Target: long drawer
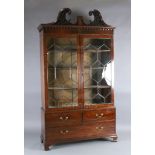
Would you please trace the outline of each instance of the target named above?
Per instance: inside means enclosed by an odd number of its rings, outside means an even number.
[[[55,141],[56,140],[74,139],[81,139],[89,137],[90,138],[95,136],[99,137],[97,136],[103,137],[101,136],[111,135],[115,133],[115,126],[114,121],[109,121],[109,122],[90,124],[92,125],[83,125],[75,127],[68,127],[70,126],[55,128],[49,128],[46,130],[47,136],[47,138]]]
[[[50,113],[46,113],[45,118],[46,128],[51,127],[67,126],[69,126],[80,125],[82,120],[82,113],[80,112],[75,111],[73,112],[64,112]]]
[[[115,119],[115,109],[113,108],[108,108],[106,109],[94,110],[84,111],[83,114],[83,121],[86,122],[93,121],[97,122],[106,121],[110,121]]]

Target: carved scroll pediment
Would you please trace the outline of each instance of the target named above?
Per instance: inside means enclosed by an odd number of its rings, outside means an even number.
[[[57,21],[53,24],[56,25],[76,25],[76,24],[72,24],[70,21],[72,20],[70,18],[69,21],[66,17],[67,14],[70,15],[72,11],[71,10],[70,8],[65,8],[61,10],[60,10],[58,14]],[[100,12],[98,10],[94,9],[94,10],[89,11],[89,15],[92,16],[92,15],[94,16],[94,20],[89,22],[91,23],[89,24],[88,25],[93,26],[100,26],[109,27],[109,25],[104,22],[102,18],[102,16]],[[87,25],[87,24],[86,24],[82,21],[83,25]],[[77,24],[79,23],[81,23],[77,21]],[[80,18],[82,19],[82,17]]]
[[[102,18],[102,16],[100,12],[98,10],[94,9],[95,10],[89,11],[89,16],[93,16],[92,15],[94,16],[94,20],[92,21],[90,21],[90,25],[95,26],[100,26],[109,27],[109,25],[104,22]]]
[[[94,26],[99,26],[103,27],[107,28],[105,27],[109,27],[113,28],[111,26],[107,24],[103,21],[101,13],[97,10],[96,9],[89,11],[89,16],[94,16],[94,20],[92,22],[91,19],[89,24],[87,24],[85,23],[82,16],[78,16],[77,18],[77,22],[75,23],[71,23],[71,19],[68,19],[67,16],[72,14],[70,13],[72,12],[70,8],[65,8],[61,10],[60,10],[57,17],[57,21],[55,22],[50,23],[46,24],[41,24],[38,28],[39,32],[40,31],[45,28],[45,29],[52,28],[55,26],[59,25],[72,26],[85,26],[82,28],[89,26],[90,26],[91,29]]]
[[[66,17],[67,13],[69,16],[71,13],[71,9],[69,8],[65,8],[61,10],[60,10],[57,17],[57,22],[56,20],[55,24],[60,25],[71,25],[70,18],[68,21]]]

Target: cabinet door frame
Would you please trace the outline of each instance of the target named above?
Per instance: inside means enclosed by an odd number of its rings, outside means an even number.
[[[113,107],[114,105],[114,46],[113,35],[96,34],[95,34],[80,34],[79,38],[81,43],[80,42],[80,47],[81,61],[80,66],[81,64],[81,76],[82,76],[81,81],[82,91],[81,89],[82,95],[82,101],[81,99],[82,107],[85,109],[102,108],[107,107]],[[102,39],[106,38],[111,39],[111,53],[110,51],[111,56],[112,72],[112,77],[111,92],[111,103],[107,104],[99,104],[85,105],[84,102],[84,67],[83,63],[84,57],[84,52],[82,48],[83,47],[84,39],[86,38],[95,39],[104,38]]]
[[[41,36],[41,40],[43,40],[42,46],[41,49],[41,74],[42,80],[41,78],[42,84],[42,96],[43,108],[47,111],[52,112],[52,111],[56,112],[56,111],[73,110],[80,109],[82,105],[80,99],[82,98],[78,95],[81,95],[80,82],[80,78],[79,78],[81,73],[80,70],[80,55],[79,42],[79,38],[78,34],[54,34],[50,33],[48,34],[43,34],[43,36]],[[48,54],[47,45],[47,39],[48,37],[55,38],[75,38],[77,42],[77,74],[78,86],[77,84],[78,105],[76,106],[61,107],[59,108],[57,107],[49,108],[48,97],[48,61],[47,52]]]

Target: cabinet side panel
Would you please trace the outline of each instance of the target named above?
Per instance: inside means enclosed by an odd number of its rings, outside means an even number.
[[[44,76],[44,55],[43,57],[44,49],[44,44],[43,31],[41,31],[40,34],[40,66],[41,80],[41,94],[42,106],[45,110],[45,91]]]
[[[45,130],[45,112],[43,108],[41,108],[41,138],[43,139],[41,139],[45,144],[45,135],[46,137],[45,133],[46,135]]]
[[[111,52],[112,66],[112,103],[114,106],[115,102],[114,89],[114,79],[115,81],[114,76],[114,36],[112,35],[111,41],[112,39],[111,43],[111,47],[112,51]]]

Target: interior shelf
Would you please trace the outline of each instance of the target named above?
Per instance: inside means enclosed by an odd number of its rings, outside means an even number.
[[[68,52],[71,53],[71,51],[73,55],[75,53],[76,55],[77,49],[73,49],[67,48],[69,49],[55,49],[47,50],[47,54],[49,54],[55,52],[55,51],[61,53],[59,52],[64,52],[64,53]]]
[[[97,88],[111,88],[111,86],[107,86],[101,85],[103,86],[92,86],[84,87],[84,89]]]
[[[53,105],[49,105],[49,108],[56,108],[67,107],[74,106],[78,106],[78,103],[76,102],[66,103],[66,102],[62,104],[61,104],[58,102],[57,104],[52,106]]]
[[[61,67],[51,66],[47,67],[50,69],[56,69],[54,68],[59,69],[68,69],[66,70],[73,69],[77,69],[77,67],[70,66],[66,66],[65,68],[65,66]],[[104,69],[104,66],[100,67],[96,67],[84,66],[84,68],[89,69]]]
[[[59,67],[55,66],[49,66],[48,69],[56,69],[54,68],[59,69],[68,69],[66,70],[73,69],[77,69],[77,67],[71,66],[62,66],[64,67],[58,66]]]
[[[77,87],[65,88],[67,87],[48,87],[49,90],[59,89],[60,90],[66,90],[79,89]]]
[[[84,69],[104,69],[105,67],[104,66],[100,67],[96,67],[84,66]]]
[[[67,87],[48,87],[49,90],[59,89],[62,90],[66,90],[79,89],[77,87],[65,88]],[[97,88],[104,88],[102,89],[106,88],[110,88],[112,86],[105,86],[101,85],[103,86],[90,86],[84,87],[84,89]]]
[[[99,49],[94,50],[90,49],[92,50],[88,49],[90,50],[87,49],[85,49],[83,50],[89,53],[90,52],[94,53],[99,52],[97,53],[104,52],[110,52],[111,50],[110,49],[106,50],[97,50]]]

